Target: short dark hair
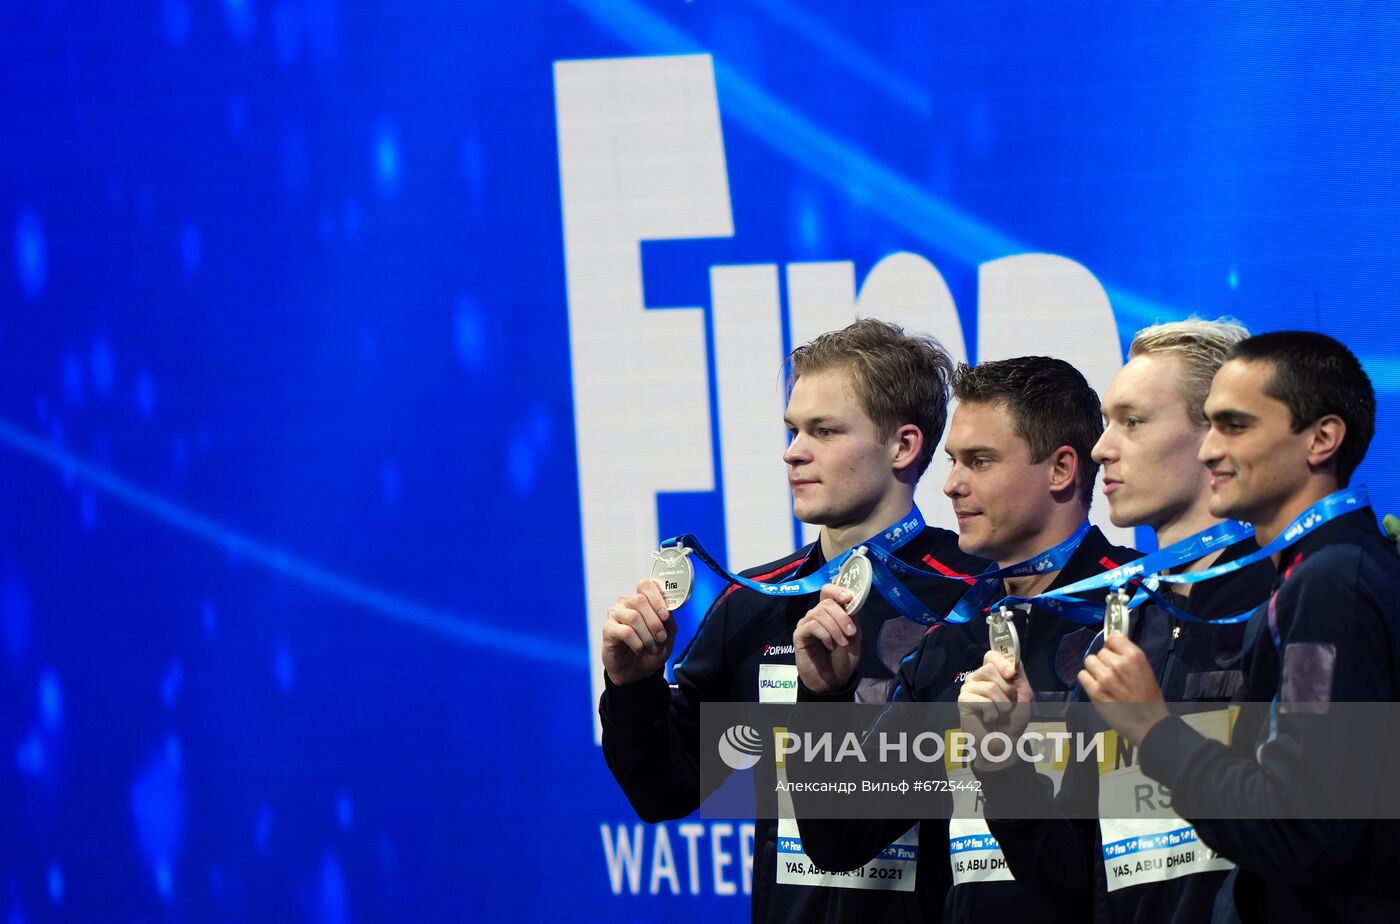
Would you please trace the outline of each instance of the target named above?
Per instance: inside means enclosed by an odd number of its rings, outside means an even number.
[[[899,325],[872,318],[860,319],[845,328],[823,334],[792,351],[785,366],[788,392],[800,376],[838,368],[851,374],[853,391],[863,410],[875,424],[880,440],[888,439],[902,424],[914,424],[923,433],[924,443],[920,456],[915,460],[915,475],[923,476],[946,426],[952,361],[940,343],[933,337],[908,334]]]
[[[1098,467],[1090,452],[1104,431],[1099,396],[1079,371],[1063,360],[1039,355],[983,362],[975,366],[960,364],[953,378],[953,392],[960,401],[1007,404],[1016,432],[1028,444],[1033,462],[1042,462],[1061,446],[1069,445],[1078,455],[1078,489],[1086,508],[1091,504]]]
[[[1266,394],[1286,405],[1290,413],[1292,430],[1296,433],[1327,415],[1336,415],[1344,421],[1346,428],[1344,439],[1335,457],[1338,484],[1344,488],[1364,457],[1375,431],[1375,397],[1373,385],[1355,355],[1339,341],[1322,333],[1306,331],[1281,331],[1261,334],[1243,340],[1232,349],[1228,359],[1271,362],[1274,374],[1263,389]]]

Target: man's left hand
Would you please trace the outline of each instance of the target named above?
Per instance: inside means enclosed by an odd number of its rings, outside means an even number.
[[[1154,672],[1142,649],[1121,634],[1110,635],[1101,650],[1087,657],[1078,676],[1078,682],[1094,703],[1107,723],[1137,746],[1155,724],[1169,715]]]

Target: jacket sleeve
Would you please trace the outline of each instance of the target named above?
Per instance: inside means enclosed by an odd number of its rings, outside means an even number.
[[[1050,779],[1036,772],[1031,764],[1019,758],[1004,768],[992,771],[973,770],[982,786],[987,826],[999,844],[1018,884],[1047,908],[1056,908],[1067,920],[1090,920],[1094,914],[1096,824],[1092,819],[1062,815],[1058,806],[1091,798],[1090,788],[1097,782],[1097,766],[1083,762],[1071,762],[1066,768],[1059,797],[1054,796]]]
[[[999,771],[974,771],[981,783],[989,828],[996,838],[1019,885],[1045,906],[1061,910],[1067,920],[1089,920],[1094,917],[1099,866],[1102,862],[1098,834],[1098,767],[1095,761],[1077,755],[1066,764],[1057,795],[1050,781],[1022,759]],[[1156,645],[1143,637],[1143,627],[1151,622],[1141,617],[1134,621],[1135,642],[1144,647],[1160,678],[1167,651],[1165,630]],[[1089,699],[1077,685],[1071,694],[1072,708],[1089,708]],[[1069,731],[1083,734],[1095,731],[1071,723]]]
[[[1389,730],[1384,723],[1363,735],[1351,734],[1331,707],[1333,703],[1380,703],[1394,699],[1385,611],[1356,549],[1325,549],[1297,566],[1298,571],[1253,618],[1268,623],[1258,628],[1265,645],[1277,629],[1282,671],[1268,729],[1256,750],[1239,741],[1231,748],[1201,736],[1178,718],[1164,719],[1151,729],[1140,748],[1143,772],[1171,788],[1175,810],[1194,825],[1204,841],[1244,869],[1305,884],[1333,884],[1356,861],[1368,821],[1299,817],[1319,813],[1319,800],[1340,792],[1355,804],[1371,804],[1384,784],[1381,768]],[[1338,773],[1338,760],[1344,761],[1345,774]]]
[[[724,702],[733,698],[729,693],[730,672],[726,668],[724,642],[730,594],[723,595],[712,605],[685,654],[675,668],[676,685],[668,685],[662,673],[621,687],[608,680],[599,705],[605,761],[640,819],[650,823],[684,817],[697,809],[703,799],[699,777],[699,747],[700,705],[704,702]]]
[[[821,868],[834,871],[854,870],[875,859],[881,852],[913,826],[918,819],[896,818],[870,819],[823,819],[803,817],[802,800],[795,796],[794,803],[804,851]],[[920,658],[927,647],[927,640],[901,662],[890,702],[909,702]],[[820,697],[799,686],[799,700],[805,702],[821,701],[833,697]],[[800,763],[789,762],[789,774],[796,779],[801,779],[802,767]],[[845,693],[847,699],[853,699],[858,677],[853,677]],[[868,763],[868,767],[878,767],[878,763]],[[878,721],[871,731],[879,728]],[[941,771],[941,761],[936,767]]]

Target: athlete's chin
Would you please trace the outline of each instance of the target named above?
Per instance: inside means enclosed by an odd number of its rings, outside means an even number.
[[[803,523],[809,525],[818,526],[823,525],[828,517],[824,515],[821,506],[807,499],[794,498],[792,509],[794,518]]]
[[[1247,520],[1250,506],[1234,492],[1226,489],[1222,486],[1213,486],[1208,509],[1212,516],[1221,519],[1238,519]]]
[[[810,526],[840,529],[854,524],[858,520],[849,511],[811,503],[804,504],[795,502],[793,506],[793,515],[798,521]]]
[[[985,557],[986,544],[988,539],[987,530],[982,528],[976,517],[959,519],[959,530],[958,543],[960,550],[967,554]]]
[[[1128,500],[1120,496],[1121,491],[1108,496],[1109,520],[1114,526],[1120,528],[1133,528],[1148,521],[1143,511]]]

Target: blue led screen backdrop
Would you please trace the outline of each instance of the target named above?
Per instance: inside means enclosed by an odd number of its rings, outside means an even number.
[[[753,828],[742,819],[640,825],[606,770],[596,741],[597,635],[607,603],[643,575],[657,538],[691,530],[736,568],[777,558],[805,539],[786,506],[778,364],[789,347],[865,312],[937,334],[960,359],[1047,352],[1074,361],[1102,389],[1136,328],[1157,320],[1232,314],[1254,329],[1319,328],[1352,345],[1378,385],[1379,431],[1361,475],[1380,510],[1398,510],[1400,164],[1400,18],[1381,6],[994,2],[843,4],[787,1],[373,4],[357,0],[174,0],[117,6],[44,1],[0,6],[0,903],[4,921],[368,921],[510,919],[705,920],[746,916]],[[936,459],[919,499],[934,522],[948,522]]]

